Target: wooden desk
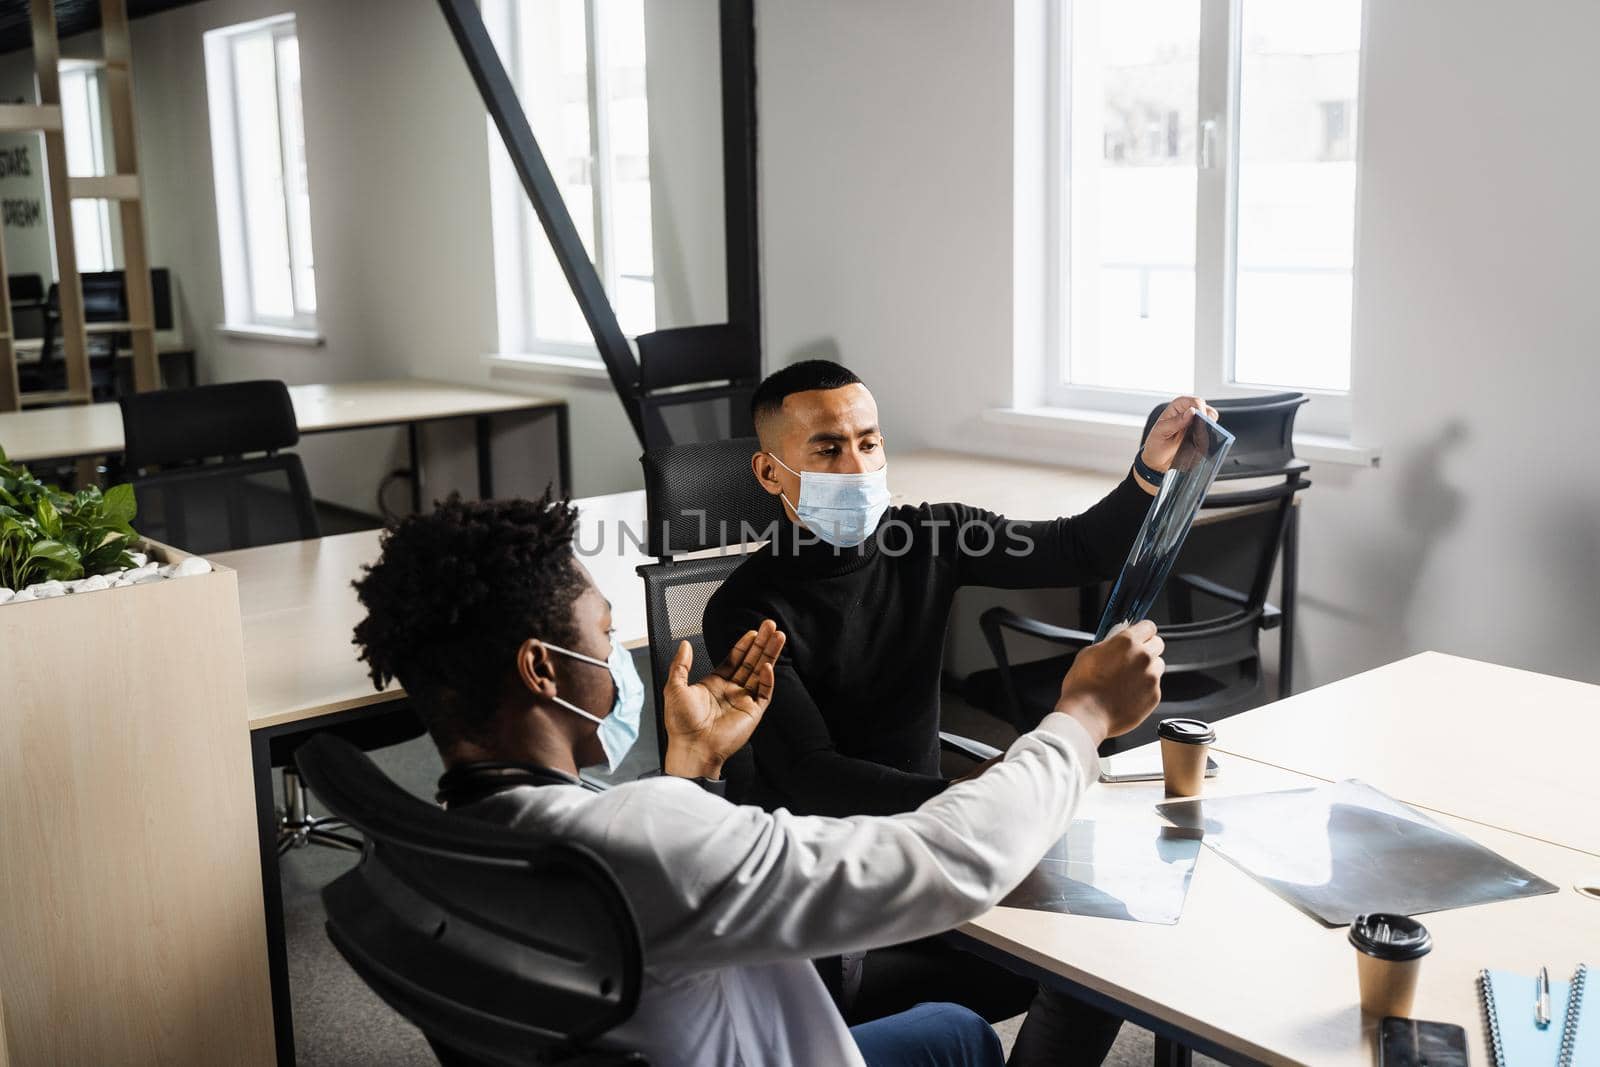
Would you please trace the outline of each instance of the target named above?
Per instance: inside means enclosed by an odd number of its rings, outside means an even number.
[[[1412,804],[1600,856],[1600,761],[1592,742],[1600,728],[1600,687],[1429,651],[1229,719],[1219,727],[1219,749],[1324,779],[1357,777]]]
[[[998,908],[955,935],[964,946],[1015,969],[1071,989],[1119,1014],[1226,1062],[1368,1067],[1375,1063],[1374,1020],[1361,1018],[1353,951],[1345,928],[1327,929],[1203,846],[1179,924],[1166,926]],[[1563,888],[1555,894],[1423,915],[1436,946],[1425,961],[1414,1016],[1463,1025],[1469,1037],[1472,1063],[1488,1063],[1474,978],[1486,966],[1533,974],[1541,964],[1564,978],[1600,944],[1600,904],[1581,897],[1569,887],[1595,866],[1592,856],[1447,815],[1438,820]],[[1163,800],[1160,782],[1094,786],[1081,811],[1081,817],[1151,824],[1161,822],[1152,807]],[[1317,785],[1316,779],[1245,759],[1219,755],[1220,774],[1206,786],[1212,797]]]
[[[571,483],[567,406],[561,399],[495,391],[421,379],[395,379],[289,386],[300,432],[305,435],[384,426],[407,426],[412,471],[419,469],[420,449],[417,427],[426,422],[469,417],[477,421],[479,497],[492,497],[492,466],[489,460],[489,420],[492,415],[523,411],[549,411],[555,416],[558,444],[559,481],[563,492]],[[120,454],[124,447],[120,409],[116,403],[102,403],[0,413],[0,443],[11,460],[25,462]],[[413,478],[413,505],[420,511],[420,488]]]

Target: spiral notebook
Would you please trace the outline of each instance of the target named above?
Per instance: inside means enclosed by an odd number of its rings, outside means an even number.
[[[1491,1067],[1579,1067],[1600,1063],[1600,1008],[1583,1009],[1589,968],[1580,964],[1571,982],[1550,981],[1551,1024],[1541,1029],[1534,1021],[1536,979],[1506,971],[1480,971],[1479,981],[1490,1050]]]

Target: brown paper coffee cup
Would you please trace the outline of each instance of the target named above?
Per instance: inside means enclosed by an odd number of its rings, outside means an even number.
[[[1400,961],[1393,961],[1378,959],[1358,950],[1356,954],[1361,1008],[1365,1012],[1380,1018],[1388,1016],[1410,1017],[1422,964],[1422,958]]]
[[[1350,927],[1349,939],[1356,951],[1359,998],[1363,1012],[1380,1018],[1388,1016],[1410,1017],[1423,959],[1432,947],[1431,935],[1419,921],[1405,915],[1388,913],[1368,913],[1355,918]]]
[[[1215,740],[1215,730],[1208,724],[1197,719],[1171,718],[1160,721],[1157,731],[1162,758],[1165,789],[1168,796],[1192,797],[1201,795],[1210,746]]]

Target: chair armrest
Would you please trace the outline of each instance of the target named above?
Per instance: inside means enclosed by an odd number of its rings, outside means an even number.
[[[939,736],[942,750],[953,752],[966,756],[977,762],[981,762],[996,758],[1002,754],[1001,750],[987,744],[952,733],[940,731]]]
[[[1247,607],[1249,600],[1247,595],[1239,591],[1198,575],[1185,573],[1172,576],[1171,582],[1185,586],[1193,590],[1242,608]],[[1261,624],[1262,629],[1273,629],[1282,624],[1282,613],[1279,608],[1269,603],[1263,603]]]
[[[982,614],[979,625],[986,632],[997,632],[1001,627],[1051,642],[1078,647],[1087,647],[1095,642],[1094,635],[1084,631],[1063,627],[1022,616],[1007,608],[995,606]]]

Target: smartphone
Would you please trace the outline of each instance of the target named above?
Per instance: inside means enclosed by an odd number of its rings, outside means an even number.
[[[1390,1016],[1381,1021],[1379,1035],[1379,1067],[1469,1067],[1466,1031],[1459,1025]]]
[[[1134,754],[1124,753],[1102,757],[1099,781],[1103,783],[1118,783],[1162,780],[1163,775],[1159,752]],[[1211,778],[1217,776],[1218,766],[1213,758],[1207,757],[1205,777]]]

